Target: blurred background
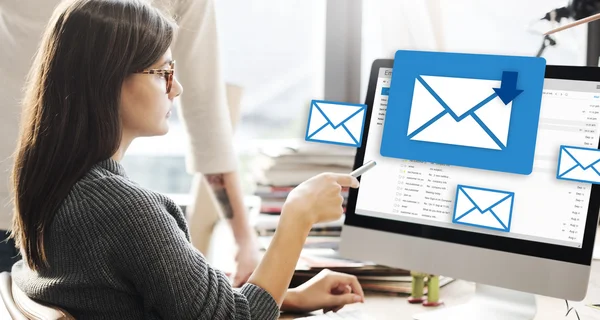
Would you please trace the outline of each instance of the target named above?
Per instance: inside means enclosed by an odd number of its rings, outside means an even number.
[[[251,175],[248,168],[254,155],[252,146],[256,139],[292,138],[303,139],[310,100],[323,99],[360,103],[364,102],[371,63],[377,58],[392,58],[397,49],[407,49],[518,55],[540,55],[546,58],[548,64],[571,65],[598,65],[599,44],[594,39],[600,39],[597,23],[576,27],[557,34],[552,39],[554,45],[541,49],[545,38],[540,34],[561,23],[573,21],[574,11],[555,11],[570,16],[553,23],[549,12],[555,9],[574,5],[572,1],[560,0],[514,0],[492,1],[462,0],[442,1],[382,0],[217,0],[217,9],[222,69],[227,83],[241,87],[243,91],[239,124],[235,136],[235,145],[240,157],[240,166],[245,192],[252,193]],[[177,114],[170,118],[171,128],[167,136],[136,139],[122,162],[131,178],[148,188],[172,195],[183,195],[189,193],[192,177],[185,172],[186,136]]]

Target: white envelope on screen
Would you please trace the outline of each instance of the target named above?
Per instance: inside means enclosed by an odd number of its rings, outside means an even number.
[[[510,124],[512,101],[506,104],[499,98],[494,89],[501,87],[501,80],[492,80],[421,75],[416,78],[414,88],[407,134],[410,140],[414,140],[471,147],[500,150],[506,148]]]
[[[600,150],[596,149],[567,146],[561,146],[559,156],[557,170],[557,179],[564,180],[568,180],[580,182],[600,184]]]
[[[509,232],[511,224],[514,199],[514,193],[505,191],[475,187],[470,186],[458,185],[454,208],[453,223],[466,225],[495,230]]]
[[[361,146],[364,124],[366,116],[366,105],[313,100],[310,108],[305,140],[309,141],[355,147],[357,148]]]

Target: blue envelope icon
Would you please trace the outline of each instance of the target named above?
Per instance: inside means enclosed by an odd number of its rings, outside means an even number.
[[[355,147],[357,148],[361,146],[364,124],[366,116],[366,104],[354,104],[326,101],[313,100],[311,103],[305,139],[307,141],[334,144],[338,145]]]
[[[512,213],[514,201],[514,193],[505,191],[470,186],[458,185],[457,190],[454,208],[453,223],[466,225],[500,231],[509,232],[511,227]]]
[[[532,173],[538,132],[546,62],[543,58],[534,57],[424,51],[398,50],[395,56],[387,106],[382,131],[380,149],[380,156],[517,174],[528,175]]]
[[[600,150],[596,149],[570,146],[563,146],[560,147],[557,170],[557,179],[596,184],[600,184]]]

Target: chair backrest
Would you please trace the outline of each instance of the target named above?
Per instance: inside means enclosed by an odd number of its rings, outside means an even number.
[[[2,272],[0,275],[0,296],[3,303],[0,307],[0,319],[27,320],[28,320],[20,311],[14,301],[12,293],[12,281],[11,277],[10,272]]]
[[[75,318],[66,311],[60,308],[51,306],[35,301],[30,298],[17,286],[12,283],[11,275],[10,272],[2,272],[0,275],[0,294],[13,320],[75,320]]]

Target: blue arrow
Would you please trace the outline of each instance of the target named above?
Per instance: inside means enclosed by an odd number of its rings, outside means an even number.
[[[506,105],[515,99],[519,94],[523,92],[523,90],[516,89],[517,80],[518,76],[518,72],[508,71],[504,71],[502,77],[501,84],[501,88],[493,88],[497,95],[503,102]]]

